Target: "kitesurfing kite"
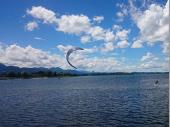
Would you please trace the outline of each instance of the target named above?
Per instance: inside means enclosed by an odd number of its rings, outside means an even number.
[[[72,52],[79,50],[85,50],[82,48],[78,47],[74,47],[70,49],[69,49],[66,55],[66,59],[69,65],[76,69],[78,69],[76,67],[71,64],[69,60],[69,56],[70,56]]]

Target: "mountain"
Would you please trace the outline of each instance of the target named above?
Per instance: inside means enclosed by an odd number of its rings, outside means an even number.
[[[39,67],[41,68],[28,68],[24,67],[22,68],[15,66],[7,66],[3,64],[0,63],[0,73],[6,73],[13,72],[17,73],[22,72],[33,73],[41,71],[47,71],[50,69]]]
[[[91,73],[89,72],[82,71],[72,70],[64,70],[64,73],[75,74],[79,75]]]
[[[0,64],[0,75],[4,73],[12,73],[10,72],[17,73],[21,73],[25,72],[29,74],[40,73],[38,72],[46,73],[47,71],[47,75],[49,72],[49,76],[51,72],[55,72],[56,74],[63,75],[63,74],[70,75],[123,75],[127,74],[125,75],[134,74],[146,74],[144,73],[148,74],[167,73],[169,74],[169,72],[130,72],[132,73],[124,72],[91,72],[79,70],[65,70],[58,67],[47,68],[41,67],[35,68],[37,67],[32,68],[28,68],[24,67],[22,68],[15,66],[7,66],[1,63]]]
[[[22,68],[15,66],[7,66],[1,63],[0,64],[0,74],[5,73],[13,72],[18,73],[24,72],[31,73],[36,73],[41,71],[44,72],[53,71],[51,72],[61,73],[76,74],[85,74],[85,73],[84,71],[70,70],[64,70],[58,67],[46,68],[41,67],[35,68],[37,67],[32,68],[28,68],[24,67]]]
[[[20,68],[15,66],[7,66],[3,64],[0,64],[0,73],[9,72],[11,71],[16,72],[20,72]]]
[[[64,70],[58,67],[53,67],[49,69],[51,70],[49,71],[60,73],[62,73]]]

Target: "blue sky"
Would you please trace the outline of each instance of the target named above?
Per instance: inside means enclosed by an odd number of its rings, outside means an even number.
[[[149,0],[136,1],[132,0],[110,0],[106,1],[102,0],[99,1],[95,0],[76,0],[72,1],[66,0],[59,0],[55,1],[51,0],[31,0],[27,1],[19,0],[14,0],[12,1],[7,0],[1,1],[0,8],[0,14],[1,18],[0,23],[0,62],[9,65],[13,65],[23,67],[55,67],[59,66],[65,69],[72,69],[67,63],[65,59],[65,54],[70,47],[78,46],[86,49],[82,52],[80,51],[72,54],[71,59],[72,63],[82,70],[99,71],[129,71],[127,72],[136,71],[168,71],[168,64],[169,34],[168,24],[169,26],[169,11],[168,1],[164,0],[153,1]]]

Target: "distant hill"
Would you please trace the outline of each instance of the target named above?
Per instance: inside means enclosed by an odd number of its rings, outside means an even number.
[[[36,73],[41,71],[43,72],[47,72],[49,71],[58,73],[62,73],[77,74],[83,74],[86,72],[74,70],[64,70],[58,67],[48,68],[39,67],[37,68],[38,67],[29,68],[25,67],[21,68],[16,66],[7,66],[1,63],[0,64],[0,74],[5,73],[13,72],[18,73],[24,72],[31,73]]]
[[[168,72],[130,72],[132,73],[124,72],[92,72],[76,70],[65,70],[61,68],[57,67],[48,68],[40,67],[36,67],[30,68],[22,67],[22,68],[15,66],[7,66],[1,63],[0,64],[0,76],[6,76],[4,77],[12,76],[10,77],[17,76],[15,77],[19,76],[28,75],[33,77],[36,76],[48,76],[46,77],[55,76],[70,76],[79,75],[77,76],[82,75],[124,75],[141,74],[155,74],[166,73],[170,73]]]
[[[0,64],[0,73],[4,73],[13,72],[17,73],[22,72],[33,73],[41,71],[48,71],[48,69],[46,68],[41,68],[43,67],[37,68],[28,68],[24,67],[22,68],[15,66],[7,66],[3,64]]]

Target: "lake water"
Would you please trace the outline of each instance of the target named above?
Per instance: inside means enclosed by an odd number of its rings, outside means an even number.
[[[168,108],[169,101],[168,96],[169,89],[168,74],[140,74],[136,75],[122,75],[100,76],[69,77],[58,79],[59,78],[29,79],[1,80],[0,83],[0,127],[164,127],[168,126],[169,117]],[[154,82],[159,79],[159,84],[155,86]]]

